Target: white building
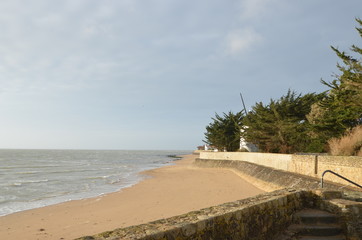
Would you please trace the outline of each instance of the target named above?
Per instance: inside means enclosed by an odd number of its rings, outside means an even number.
[[[244,150],[244,149],[248,151],[249,152],[258,152],[259,150],[257,146],[255,144],[246,142],[246,141],[241,135],[240,140],[240,150]],[[244,132],[245,131],[244,129],[249,127],[247,126],[242,127],[245,128],[240,130],[242,131],[240,132]]]

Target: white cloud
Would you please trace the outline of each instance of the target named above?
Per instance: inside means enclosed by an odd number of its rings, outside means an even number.
[[[227,54],[232,55],[237,55],[242,54],[247,51],[251,49],[254,45],[262,41],[262,39],[261,35],[251,28],[247,28],[245,29],[239,30],[235,30],[229,33],[226,37],[226,50]]]

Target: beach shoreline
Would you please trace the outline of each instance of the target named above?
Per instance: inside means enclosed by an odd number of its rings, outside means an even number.
[[[49,206],[15,213],[0,217],[0,239],[72,239],[86,235],[90,235],[118,228],[141,224],[160,219],[174,216],[216,205],[249,197],[262,193],[262,191],[244,180],[231,171],[226,169],[199,168],[193,165],[196,155],[185,155],[181,160],[173,161],[174,164],[139,173],[147,176],[140,182],[130,187],[121,189],[120,191],[93,198],[71,201]]]
[[[176,155],[184,155],[189,154],[193,151],[179,150],[65,150],[59,149],[55,150],[19,149],[8,150],[0,149],[0,216],[8,215],[13,213],[47,206],[75,200],[97,197],[102,195],[119,191],[124,188],[130,187],[142,180],[144,176],[138,173],[145,171],[173,164]]]

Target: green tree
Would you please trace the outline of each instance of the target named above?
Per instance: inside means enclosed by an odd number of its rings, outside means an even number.
[[[213,122],[212,122],[206,127],[205,138],[206,139],[204,142],[215,147],[220,150],[235,151],[239,149],[240,145],[240,135],[242,123],[243,115],[242,111],[235,114],[230,111],[229,113],[225,113],[221,116],[216,113],[214,118],[212,118]]]
[[[337,63],[337,67],[341,74],[335,74],[335,78],[332,82],[328,82],[321,80],[322,84],[326,85],[329,89],[325,98],[324,98],[317,104],[313,108],[312,112],[309,114],[308,119],[313,125],[315,132],[319,134],[320,138],[324,138],[326,141],[333,137],[339,137],[345,133],[348,130],[362,123],[362,58],[362,49],[352,44],[351,50],[356,57],[351,56],[344,52],[339,50],[333,46],[331,47],[342,62],[342,64]],[[356,28],[362,38],[362,20],[356,19],[360,26],[360,28]]]
[[[317,140],[313,138],[310,133],[310,125],[306,118],[306,114],[310,112],[312,104],[323,98],[324,94],[319,94],[311,93],[304,95],[298,94],[293,91],[289,90],[286,95],[277,100],[271,99],[269,104],[257,103],[253,106],[252,111],[248,113],[243,122],[245,126],[248,126],[243,135],[246,140],[257,145],[261,151],[267,152],[284,153],[288,153],[316,151],[321,151],[321,147]]]

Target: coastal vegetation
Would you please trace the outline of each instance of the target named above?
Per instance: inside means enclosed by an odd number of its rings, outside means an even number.
[[[278,99],[272,99],[267,104],[260,102],[255,104],[250,112],[239,112],[235,114],[230,112],[221,116],[217,113],[213,121],[206,127],[205,138],[206,143],[220,150],[233,151],[238,150],[240,137],[251,143],[255,144],[261,152],[287,153],[306,152],[329,152],[336,155],[362,155],[362,52],[362,48],[352,45],[350,54],[340,50],[335,47],[331,47],[341,62],[336,65],[340,73],[334,75],[334,81],[328,82],[322,79],[321,83],[328,87],[327,91],[320,93],[299,94],[289,89],[286,94]],[[362,39],[362,20],[357,18],[358,27],[356,29]]]
[[[328,141],[329,148],[332,155],[352,155],[361,156],[362,158],[362,125],[360,125],[345,133],[342,137],[338,138],[333,138]]]
[[[244,125],[248,126],[244,133],[244,138],[249,142],[256,144],[261,151],[266,152],[291,153],[305,151],[317,151],[319,146],[318,140],[312,137],[311,136],[311,124],[307,121],[306,116],[311,111],[311,105],[322,99],[325,95],[324,93],[320,94],[311,93],[304,95],[289,90],[286,95],[277,100],[270,99],[270,103],[265,105],[261,102],[255,104],[245,118],[243,122]]]
[[[229,113],[224,113],[221,117],[218,113],[213,119],[212,117],[213,122],[209,124],[206,128],[207,132],[205,133],[206,143],[211,145],[218,149],[222,150],[231,151],[235,151],[239,149],[240,143],[241,132],[240,130],[243,123],[244,114],[241,112],[235,113],[235,114],[230,111]]]

